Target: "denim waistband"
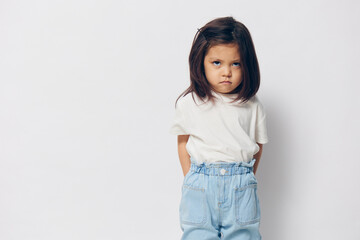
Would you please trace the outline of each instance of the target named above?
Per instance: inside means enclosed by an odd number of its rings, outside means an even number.
[[[209,163],[205,163],[197,164],[191,156],[191,164],[190,171],[201,173],[206,175],[223,176],[237,175],[242,174],[249,173],[253,171],[253,166],[256,160],[255,158],[250,161],[249,163],[243,162],[229,162]]]

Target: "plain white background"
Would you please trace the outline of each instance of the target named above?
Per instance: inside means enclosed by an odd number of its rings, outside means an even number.
[[[342,239],[360,239],[360,163],[359,154],[360,116],[359,79],[360,5],[358,1],[238,1],[89,1],[4,1],[0,3],[0,224],[0,238],[6,240],[52,240],[179,239],[181,235],[178,214],[183,176],[177,154],[176,137],[168,133],[176,99],[189,84],[188,57],[192,41],[197,29],[216,17],[231,16],[244,23],[251,32],[260,64],[262,80],[258,95],[266,109],[269,143],[265,145],[257,174],[262,215],[261,232],[265,240]]]

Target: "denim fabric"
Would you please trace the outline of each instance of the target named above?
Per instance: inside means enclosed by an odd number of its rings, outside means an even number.
[[[262,240],[259,230],[260,220],[260,206],[257,191],[257,180],[253,172],[253,165],[257,159],[253,159],[248,163],[243,162],[233,163],[224,163],[226,162],[196,164],[195,159],[191,157],[191,168],[184,178],[182,188],[182,195],[179,208],[180,218],[180,226],[183,233],[182,240],[206,240],[221,239],[230,240],[234,239],[239,240]]]

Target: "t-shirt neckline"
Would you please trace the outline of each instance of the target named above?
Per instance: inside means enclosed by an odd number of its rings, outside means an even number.
[[[230,94],[226,93],[220,93],[213,90],[211,90],[211,91],[214,96],[227,102],[230,102],[234,100],[238,95],[237,93]]]

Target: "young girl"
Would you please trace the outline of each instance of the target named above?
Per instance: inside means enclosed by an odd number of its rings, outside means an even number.
[[[169,132],[178,136],[178,153],[184,176],[180,206],[180,225],[183,232],[182,239],[191,240],[219,239],[254,240],[262,240],[259,232],[260,216],[260,207],[257,192],[257,181],[255,173],[259,163],[262,151],[262,145],[268,142],[265,110],[256,94],[260,84],[260,75],[258,62],[250,33],[244,25],[231,17],[214,19],[198,30],[193,42],[189,58],[191,84],[189,88],[183,92],[175,102],[175,116]]]

